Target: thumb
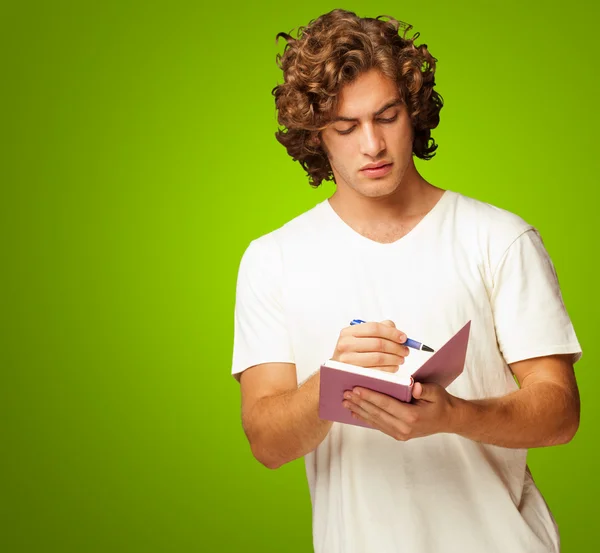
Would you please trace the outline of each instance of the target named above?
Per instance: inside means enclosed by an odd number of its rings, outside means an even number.
[[[431,384],[417,382],[414,384],[413,391],[413,398],[428,401],[435,401],[436,397],[435,389],[435,385]]]
[[[396,326],[394,322],[390,320],[385,320],[380,323],[390,327],[396,328]]]

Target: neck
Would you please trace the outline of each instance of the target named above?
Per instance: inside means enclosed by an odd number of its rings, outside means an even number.
[[[387,225],[394,226],[411,220],[422,218],[433,206],[444,192],[426,181],[418,172],[413,162],[411,162],[399,186],[388,196],[370,197],[362,195],[345,184],[339,185],[329,200],[331,206],[341,218],[353,227],[365,227],[374,226],[381,227]]]

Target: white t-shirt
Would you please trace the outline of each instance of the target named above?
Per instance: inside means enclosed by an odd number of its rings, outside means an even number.
[[[240,263],[236,297],[233,375],[264,362],[295,363],[299,384],[313,374],[333,353],[340,331],[354,318],[377,321],[390,319],[407,335],[438,349],[470,319],[472,323],[464,373],[448,387],[448,392],[465,400],[504,395],[518,388],[507,364],[542,355],[572,353],[576,362],[582,352],[562,299],[555,270],[536,230],[514,214],[447,189],[432,210],[403,238],[385,245],[359,235],[340,218],[326,200],[276,230],[250,243]],[[402,442],[373,429],[334,423],[325,440],[304,458],[313,508],[313,533],[315,553],[509,553],[559,552],[559,538],[556,524],[527,467],[527,449],[512,449],[479,443],[453,434],[439,434]],[[429,354],[412,350],[400,371],[410,371]]]

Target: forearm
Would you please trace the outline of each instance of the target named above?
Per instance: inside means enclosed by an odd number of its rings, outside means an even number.
[[[454,422],[452,431],[472,440],[509,448],[528,448],[548,446],[566,443],[571,440],[579,425],[579,395],[554,383],[539,381],[501,397],[469,401],[456,398]]]
[[[319,372],[317,372],[296,389],[273,396],[264,397],[257,401],[244,421],[244,425],[254,456],[268,468],[277,468],[286,463],[303,456],[312,451],[322,442],[331,427],[332,422],[320,419],[318,415],[319,393]]]

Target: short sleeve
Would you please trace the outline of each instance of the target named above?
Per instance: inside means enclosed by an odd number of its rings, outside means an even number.
[[[239,268],[236,289],[232,374],[237,379],[244,370],[258,364],[270,362],[294,363],[294,355],[281,301],[282,281],[281,257],[278,245],[271,235],[266,235],[250,243],[241,260]]]
[[[580,359],[582,352],[571,321],[564,304],[555,269],[537,230],[530,227],[518,237],[508,248],[499,262],[494,273],[491,299],[498,344],[507,364],[526,359],[555,354],[573,354],[573,363]]]

